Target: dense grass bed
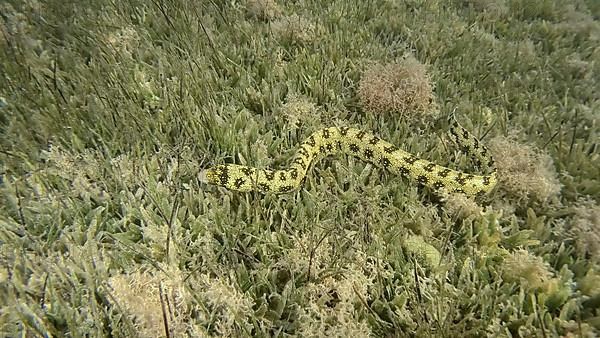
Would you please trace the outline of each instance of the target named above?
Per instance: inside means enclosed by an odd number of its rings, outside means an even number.
[[[600,153],[599,145],[600,75],[600,3],[594,0],[310,1],[61,1],[7,1],[0,5],[0,336],[180,337],[185,336],[346,336],[591,337],[600,334]],[[474,201],[459,195],[439,196],[416,183],[348,157],[329,158],[316,164],[300,192],[282,195],[233,192],[199,182],[197,172],[214,164],[236,163],[262,167],[285,167],[304,138],[324,126],[351,126],[371,131],[420,157],[469,172],[478,170],[444,138],[447,115],[454,111],[462,125],[487,143],[497,160],[500,182],[494,193]]]

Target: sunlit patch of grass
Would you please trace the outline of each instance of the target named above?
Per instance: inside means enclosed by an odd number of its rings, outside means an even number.
[[[593,261],[597,262],[600,261],[600,206],[591,200],[585,200],[575,206],[573,219],[572,217],[570,227],[575,236],[575,246],[582,257],[588,257]]]
[[[150,336],[157,337],[165,334],[163,315],[169,317],[169,327],[167,332],[179,336],[186,332],[186,326],[191,324],[190,313],[198,309],[186,308],[191,296],[184,286],[180,272],[176,271],[160,272],[138,271],[131,273],[111,276],[107,283],[113,297],[112,301],[119,306],[130,319],[137,332],[142,336]]]
[[[256,17],[260,19],[268,21],[280,16],[282,11],[276,1],[272,0],[248,0],[246,3],[246,8],[248,16]]]
[[[546,201],[552,198],[556,198],[560,192],[561,186],[559,181],[551,159],[548,155],[538,153],[531,147],[511,140],[504,137],[499,137],[490,141],[489,147],[493,157],[496,159],[496,163],[501,189],[519,200],[526,200],[530,198],[540,201]]]
[[[412,57],[408,57],[400,62],[382,65],[378,64],[371,65],[362,76],[358,89],[358,94],[365,111],[376,114],[386,114],[391,118],[427,119],[431,117],[434,106],[433,87],[430,82],[425,66]]]
[[[298,44],[303,45],[314,41],[318,38],[319,32],[323,29],[318,25],[307,18],[296,14],[291,14],[293,15],[282,17],[273,22],[271,26],[274,34],[280,38],[284,44]]]
[[[503,264],[503,271],[502,271],[504,280],[510,283],[513,282],[521,283],[525,288],[532,289],[545,288],[552,277],[552,274],[542,258],[531,254],[525,250],[520,250],[505,256]]]

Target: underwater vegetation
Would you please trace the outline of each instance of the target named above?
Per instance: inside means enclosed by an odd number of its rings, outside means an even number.
[[[308,1],[243,0],[221,1],[66,1],[7,0],[0,5],[0,336],[112,336],[123,337],[237,336],[592,337],[600,335],[600,161],[599,135],[600,87],[600,5],[595,0]],[[477,197],[431,189],[414,178],[396,175],[352,156],[329,156],[311,165],[302,186],[285,194],[234,191],[199,180],[199,172],[227,163],[263,169],[287,169],[300,145],[313,133],[328,127],[365,129],[414,156],[467,174],[484,172],[445,136],[450,113],[487,148],[496,165],[497,184],[491,193]]]

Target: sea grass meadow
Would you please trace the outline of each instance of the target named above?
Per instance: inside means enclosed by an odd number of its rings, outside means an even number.
[[[385,0],[291,1],[259,0],[201,1],[123,0],[60,1],[8,0],[0,4],[0,336],[15,337],[244,337],[248,336],[349,337],[592,337],[600,335],[600,2],[593,0]],[[286,168],[300,143],[313,132],[327,126],[348,126],[369,130],[417,156],[466,172],[479,173],[479,169],[448,140],[446,119],[453,110],[461,124],[484,142],[496,160],[499,182],[492,194],[473,200],[459,194],[441,196],[415,182],[347,156],[330,157],[315,164],[301,190],[284,195],[234,192],[199,181],[198,172],[215,164],[235,163],[264,168]]]

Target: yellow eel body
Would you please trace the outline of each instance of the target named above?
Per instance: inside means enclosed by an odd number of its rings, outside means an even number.
[[[443,190],[447,192],[459,192],[471,196],[485,194],[491,191],[497,183],[496,172],[494,162],[486,148],[472,135],[451,117],[449,131],[452,138],[459,146],[461,150],[473,157],[480,166],[489,168],[490,173],[486,175],[475,175],[454,170],[417,157],[370,133],[349,127],[329,127],[316,131],[301,144],[291,163],[287,169],[277,170],[261,169],[235,164],[216,165],[201,172],[201,179],[208,183],[224,187],[228,189],[243,192],[255,191],[264,192],[285,193],[300,189],[312,164],[327,156],[341,154],[351,155],[393,173],[411,177],[421,184],[436,190]]]

